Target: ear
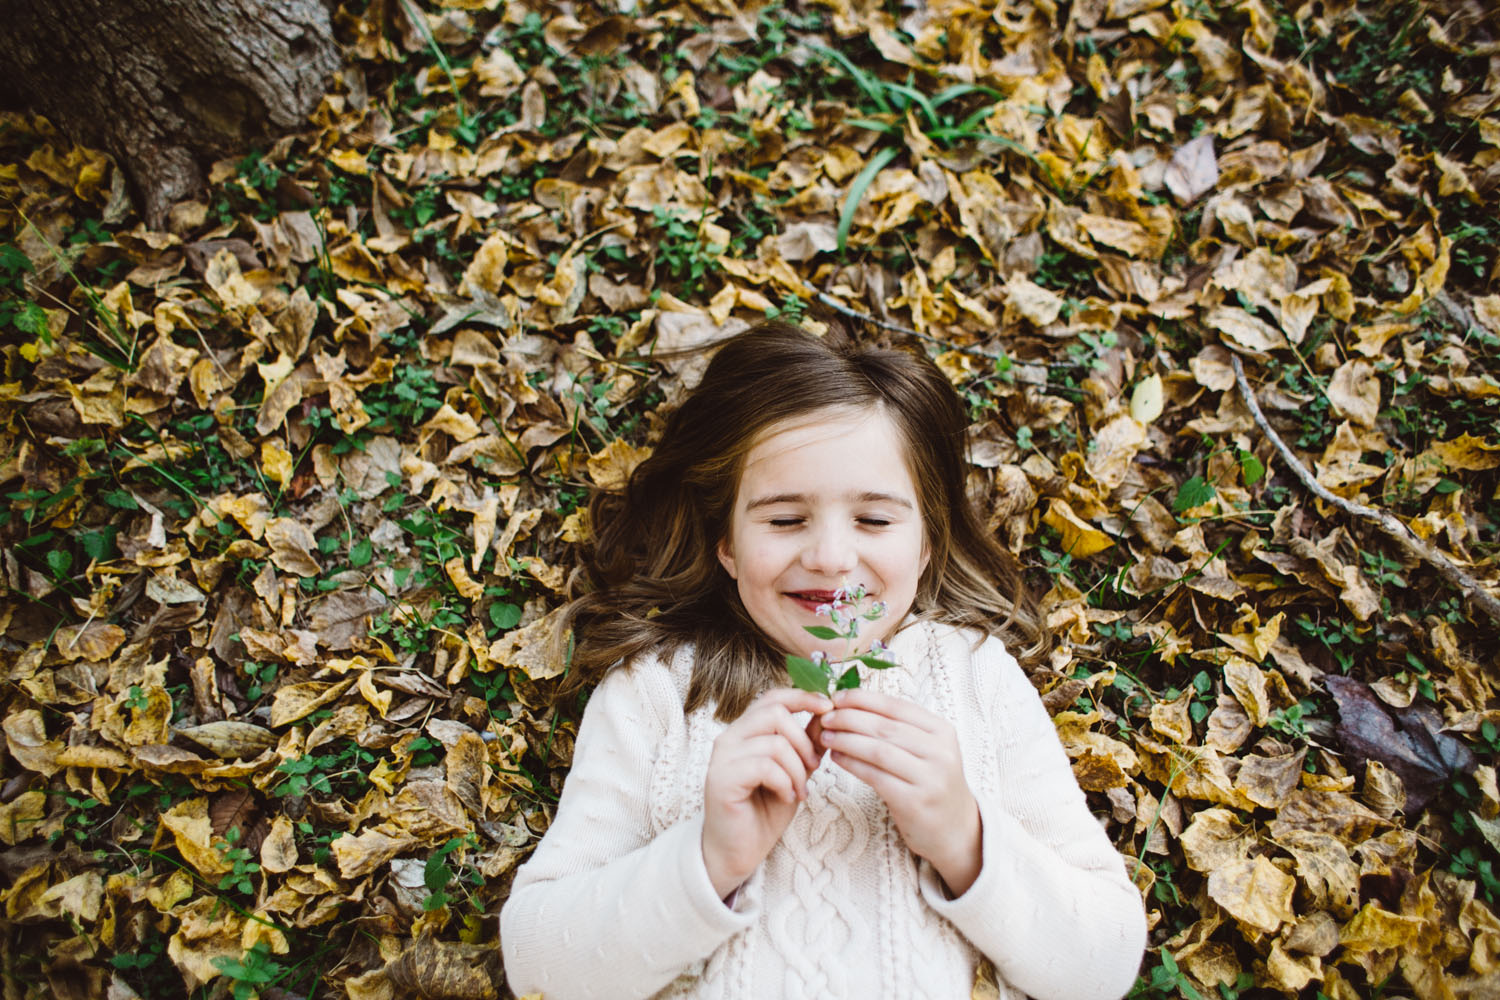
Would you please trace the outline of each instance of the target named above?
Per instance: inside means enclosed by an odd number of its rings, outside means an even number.
[[[727,535],[719,541],[716,550],[716,555],[730,577],[737,580],[737,573],[736,564],[729,539]]]

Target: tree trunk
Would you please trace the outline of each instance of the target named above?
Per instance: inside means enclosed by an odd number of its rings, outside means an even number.
[[[161,227],[172,204],[200,193],[204,189],[203,163],[250,146],[268,134],[300,128],[321,99],[326,79],[342,61],[323,0],[0,0],[0,66],[4,66],[8,87],[72,139],[109,152],[124,169],[149,225]]]

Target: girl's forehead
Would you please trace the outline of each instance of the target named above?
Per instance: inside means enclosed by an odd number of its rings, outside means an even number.
[[[760,480],[785,474],[805,473],[884,478],[892,488],[904,485],[917,492],[905,439],[884,407],[830,406],[774,424],[757,435],[747,453],[739,475],[741,488],[747,479]]]
[[[900,448],[900,436],[885,409],[879,406],[861,407],[833,405],[775,423],[760,431],[753,439],[747,452],[747,463],[764,460],[780,453],[831,440],[844,439],[865,430],[888,434]]]

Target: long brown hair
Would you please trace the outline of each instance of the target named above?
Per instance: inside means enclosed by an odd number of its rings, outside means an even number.
[[[947,377],[921,352],[863,346],[837,326],[820,338],[785,322],[768,322],[724,343],[712,360],[700,384],[670,417],[652,455],[635,469],[622,493],[596,493],[589,510],[596,541],[585,566],[592,589],[563,609],[558,637],[572,636],[571,662],[563,693],[591,685],[609,669],[647,651],[667,652],[686,642],[695,644],[695,663],[685,710],[712,702],[720,719],[734,719],[760,691],[785,680],[784,657],[755,626],[714,552],[728,526],[743,461],[754,444],[775,425],[831,407],[884,408],[899,430],[918,495],[930,556],[912,611],[922,618],[971,627],[1008,639],[1024,660],[1041,654],[1044,636],[1017,562],[985,529],[966,493],[964,451],[967,416]]]

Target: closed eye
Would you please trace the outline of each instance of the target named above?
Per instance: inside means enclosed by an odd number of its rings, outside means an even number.
[[[866,526],[879,527],[889,526],[891,522],[889,519],[877,517],[863,517],[858,519],[859,523]]]
[[[775,527],[791,527],[801,524],[803,519],[799,517],[780,517],[770,519],[769,524]]]

